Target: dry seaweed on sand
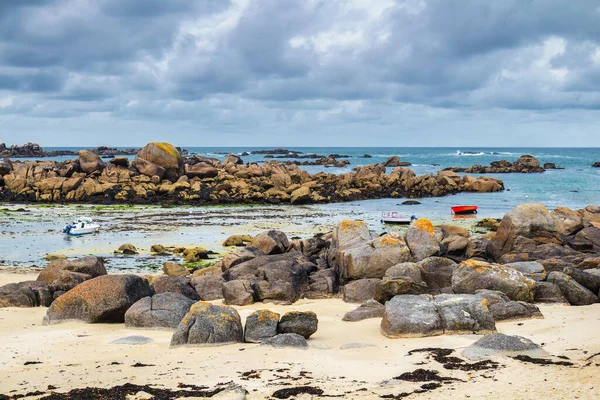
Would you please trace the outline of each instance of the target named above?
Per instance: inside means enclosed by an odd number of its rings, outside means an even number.
[[[423,348],[419,349],[415,349],[408,352],[408,356],[417,353],[428,353],[428,357],[440,363],[445,369],[467,371],[476,371],[493,369],[497,369],[500,365],[499,363],[489,360],[484,360],[472,363],[469,363],[458,357],[450,356],[454,351],[453,349],[435,348]]]
[[[152,395],[154,400],[170,400],[185,397],[201,397],[208,398],[224,390],[223,388],[211,390],[174,390],[154,388],[148,385],[137,385],[130,383],[106,389],[104,388],[90,388],[74,389],[66,393],[52,393],[46,396],[40,398],[40,400],[125,400],[130,396],[142,391]]]

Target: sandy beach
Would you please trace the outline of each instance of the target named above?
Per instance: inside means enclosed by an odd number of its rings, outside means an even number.
[[[441,376],[459,378],[431,392],[412,394],[411,398],[539,399],[592,398],[596,396],[595,382],[598,372],[597,357],[588,358],[600,351],[600,340],[589,327],[597,326],[600,316],[600,304],[582,307],[539,305],[545,318],[513,322],[498,322],[498,332],[526,337],[541,345],[557,360],[556,356],[567,357],[574,366],[537,365],[506,358],[495,359],[502,365],[497,369],[469,372],[444,370],[437,362],[427,359],[423,353],[407,355],[410,350],[429,347],[454,349],[456,356],[461,357],[461,351],[480,337],[476,335],[441,336],[413,339],[387,339],[379,333],[379,318],[356,322],[342,322],[342,315],[356,307],[339,299],[323,300],[302,300],[290,306],[257,303],[250,306],[236,307],[243,320],[254,310],[265,308],[281,313],[293,310],[317,312],[320,328],[309,340],[310,348],[306,350],[275,349],[252,344],[239,344],[214,347],[169,347],[171,331],[128,329],[122,324],[99,324],[69,323],[50,326],[41,325],[47,308],[0,308],[0,393],[10,396],[36,392],[67,392],[73,388],[108,387],[130,383],[177,390],[179,384],[214,387],[226,382],[235,382],[249,391],[248,399],[268,398],[275,390],[291,386],[318,386],[326,395],[366,399],[411,392],[423,384],[392,380],[400,374],[422,368],[439,371]],[[153,342],[143,345],[116,345],[109,342],[131,335],[141,335],[151,338]],[[36,278],[35,274],[18,274],[3,272],[0,276],[0,285]],[[360,343],[369,347],[341,349],[352,343]],[[138,362],[146,366],[134,367]]]

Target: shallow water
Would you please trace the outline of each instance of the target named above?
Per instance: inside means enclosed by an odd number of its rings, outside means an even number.
[[[308,237],[317,232],[329,231],[341,219],[363,219],[377,232],[398,228],[381,225],[381,211],[399,210],[413,216],[430,218],[436,223],[451,222],[471,226],[476,219],[453,219],[449,207],[456,205],[479,205],[477,219],[489,216],[499,218],[516,205],[529,202],[539,202],[551,209],[557,206],[565,206],[576,209],[598,203],[600,198],[600,168],[593,169],[590,164],[600,160],[600,149],[548,148],[482,148],[472,149],[432,148],[341,148],[289,148],[294,151],[326,155],[334,153],[350,156],[350,166],[343,168],[325,168],[321,166],[301,167],[312,173],[323,171],[334,173],[348,172],[355,166],[384,162],[390,155],[398,155],[404,161],[410,161],[418,174],[431,173],[449,166],[465,167],[476,164],[488,164],[492,161],[503,159],[514,161],[522,154],[530,154],[538,158],[541,163],[552,162],[566,169],[550,170],[540,174],[490,174],[503,180],[507,190],[500,193],[462,193],[447,197],[418,199],[422,204],[410,206],[401,205],[403,199],[382,199],[333,204],[302,206],[283,206],[177,207],[172,208],[74,205],[9,205],[11,209],[24,208],[28,211],[23,213],[8,212],[0,213],[0,264],[19,265],[45,265],[44,256],[49,253],[60,253],[69,256],[92,254],[107,257],[113,270],[149,271],[158,268],[166,258],[151,256],[148,252],[152,244],[183,246],[202,246],[219,253],[227,251],[220,244],[228,235],[245,233],[254,234],[267,229],[281,229],[292,237]],[[68,238],[61,233],[62,227],[73,218],[83,215],[92,217],[101,224],[101,233],[90,237]],[[185,147],[192,153],[223,159],[228,152],[239,154],[251,148],[203,148]],[[115,256],[111,253],[123,243],[132,243],[141,251],[139,256]],[[247,162],[265,160],[261,154],[242,157]],[[372,159],[359,158],[364,154],[370,154]],[[466,150],[475,154],[465,154]]]

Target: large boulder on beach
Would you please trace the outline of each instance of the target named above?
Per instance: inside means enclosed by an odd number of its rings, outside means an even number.
[[[382,278],[387,270],[398,263],[410,261],[410,251],[403,238],[396,234],[386,234],[378,237],[370,233],[364,221],[343,221],[334,229],[332,246],[329,252],[329,262],[338,272],[342,282],[366,278]]]
[[[478,359],[501,356],[508,357],[514,357],[519,355],[523,355],[536,358],[541,357],[543,358],[548,356],[547,352],[543,350],[540,346],[528,339],[520,336],[511,336],[499,333],[484,336],[468,347],[463,351],[463,355],[470,359]]]
[[[158,276],[152,280],[152,287],[155,293],[164,293],[168,292],[181,294],[194,301],[200,300],[200,298],[191,282],[190,277],[176,276]]]
[[[402,295],[413,294],[411,295],[424,294],[427,288],[424,284],[418,284],[409,279],[384,279],[379,281],[378,281],[375,287],[374,299],[384,305],[389,300],[395,296]]]
[[[397,296],[386,303],[384,315],[381,324],[381,331],[383,335],[390,338],[435,336],[443,334],[488,333],[495,331],[495,325],[494,320],[485,303],[477,295],[465,295],[443,294],[435,297],[428,295],[411,295]]]
[[[38,281],[24,281],[26,282],[12,283],[0,287],[0,308],[5,307],[34,307],[43,306],[48,307],[52,303],[53,297],[53,290],[47,283]]]
[[[148,163],[152,164],[164,169],[166,176],[171,178],[175,178],[182,175],[184,171],[184,161],[178,150],[171,144],[164,142],[151,142],[142,148],[136,155],[134,163],[136,168],[140,169],[140,165],[144,165],[146,164],[138,160],[143,160]],[[149,175],[148,171],[144,171],[140,170],[140,172],[146,175]],[[150,176],[158,174],[154,173]]]
[[[283,232],[275,230],[270,230],[259,234],[254,237],[250,243],[250,247],[251,246],[258,249],[263,253],[267,255],[277,254],[281,254],[286,252],[289,246],[289,241],[286,234]]]
[[[563,269],[563,274],[564,273],[572,278],[577,282],[589,290],[593,293],[598,294],[600,290],[600,276],[590,272],[585,270],[581,270],[576,268],[567,267]]]
[[[285,333],[283,334],[279,334],[271,338],[266,339],[260,343],[263,346],[268,346],[276,348],[291,348],[306,349],[308,348],[308,344],[305,338],[301,335],[294,333]]]
[[[406,233],[406,242],[412,255],[413,260],[417,262],[431,256],[438,255],[440,251],[440,246],[435,235],[435,229],[431,222],[427,219],[421,218],[411,224]]]
[[[407,295],[395,297],[386,303],[385,310],[381,324],[381,333],[385,336],[390,338],[411,337],[419,337],[439,335],[443,333],[442,322],[432,296],[428,295]]]
[[[495,321],[510,320],[518,320],[536,318],[543,318],[543,316],[539,309],[536,305],[530,303],[514,301],[506,301],[504,302],[499,302],[489,305],[488,308],[492,315]]]
[[[430,293],[452,293],[452,276],[457,265],[457,263],[450,259],[442,257],[428,257],[417,264],[420,270],[421,276]]]
[[[452,288],[455,293],[474,293],[478,290],[483,289],[497,290],[507,295],[511,300],[532,302],[534,297],[533,291],[535,286],[535,281],[526,277],[520,272],[512,268],[501,265],[471,259],[460,263],[454,270],[452,277]]]
[[[568,305],[569,303],[564,295],[558,285],[550,282],[538,282],[534,290],[534,301],[537,303],[553,303],[564,304]]]
[[[523,251],[523,247],[530,243],[534,244],[555,243],[561,243],[554,220],[546,208],[542,204],[532,203],[519,205],[506,214],[503,218],[501,222],[494,238],[493,243],[500,254],[517,251]]]
[[[298,311],[291,311],[283,315],[278,325],[278,333],[295,333],[300,335],[307,339],[317,331],[318,327],[318,319],[316,314],[311,311],[302,312]]]
[[[71,272],[85,274],[93,278],[107,274],[104,264],[103,259],[100,257],[89,256],[75,259],[60,259],[50,262],[40,273],[37,278],[37,281],[44,282],[48,284],[52,284],[56,280],[64,276],[64,272]]]
[[[247,280],[232,280],[226,282],[222,284],[222,291],[224,299],[224,303],[230,305],[236,305],[241,306],[246,305],[253,304],[255,300],[254,293],[251,283]]]
[[[553,271],[548,276],[547,281],[556,284],[564,295],[571,305],[589,305],[598,302],[598,296],[587,289],[570,276],[560,272]]]
[[[381,303],[374,300],[368,300],[360,305],[359,307],[354,310],[348,312],[343,316],[342,320],[349,322],[355,322],[360,321],[365,319],[378,318],[382,318],[385,311],[385,306]]]
[[[265,340],[273,337],[278,334],[278,327],[280,316],[279,314],[268,310],[258,310],[250,314],[246,319],[244,337],[244,341],[250,343],[259,343]]]
[[[163,265],[163,272],[165,275],[174,277],[181,276],[189,276],[190,274],[189,270],[181,265],[173,262],[165,262]]]
[[[322,269],[310,274],[308,278],[308,285],[303,294],[305,298],[312,299],[322,299],[334,297],[339,292],[339,282],[337,274],[333,269]]]
[[[137,301],[152,294],[149,285],[139,276],[127,274],[121,275],[108,275],[100,276],[84,282],[57,298],[50,306],[44,319],[44,324],[51,324],[66,321],[77,320],[89,323],[124,322],[125,312]]]
[[[344,285],[342,291],[343,296],[343,300],[348,303],[361,303],[374,298],[375,288],[380,279],[374,278],[368,278],[366,279],[361,279],[349,282]]]
[[[201,300],[206,301],[210,301],[224,298],[223,297],[223,293],[222,286],[225,281],[221,275],[222,274],[209,274],[193,277],[191,283],[195,289]]]
[[[505,264],[504,263],[505,267],[512,268],[522,273],[523,275],[536,281],[541,281],[545,280],[547,276],[547,272],[542,264],[536,261],[524,261],[522,262],[516,262]]]
[[[226,270],[234,266],[257,257],[264,255],[264,253],[258,249],[251,246],[243,247],[236,248],[232,250],[225,254],[222,260],[223,270]]]
[[[249,281],[258,301],[270,301],[286,303],[290,304],[298,300],[308,286],[308,273],[317,267],[299,252],[289,252],[291,253],[261,256],[239,264],[226,270],[223,275],[226,281],[243,280]]]
[[[171,341],[171,346],[192,345],[211,345],[243,342],[243,329],[240,317],[238,313],[233,307],[214,305],[210,303],[200,301],[191,306],[190,310],[183,318],[173,335]]]
[[[106,165],[97,154],[91,151],[87,150],[81,150],[79,153],[79,159],[78,157],[79,164],[81,171],[87,173],[87,174],[104,169]]]
[[[195,302],[195,301],[188,298],[178,293],[166,292],[143,298],[132,305],[125,314],[125,327],[152,328],[176,328]]]

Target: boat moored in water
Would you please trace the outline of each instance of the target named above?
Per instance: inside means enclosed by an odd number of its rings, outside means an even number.
[[[382,217],[381,222],[391,224],[403,224],[407,225],[416,220],[417,219],[415,215],[409,215],[394,211],[387,211],[382,213]]]
[[[470,205],[472,206],[455,206],[451,207],[452,212],[457,215],[470,214],[476,214],[477,212],[478,206],[474,206]]]
[[[80,236],[84,235],[91,234],[98,232],[100,227],[98,224],[94,224],[92,219],[87,217],[80,217],[71,223],[66,225],[62,232],[70,236]]]

